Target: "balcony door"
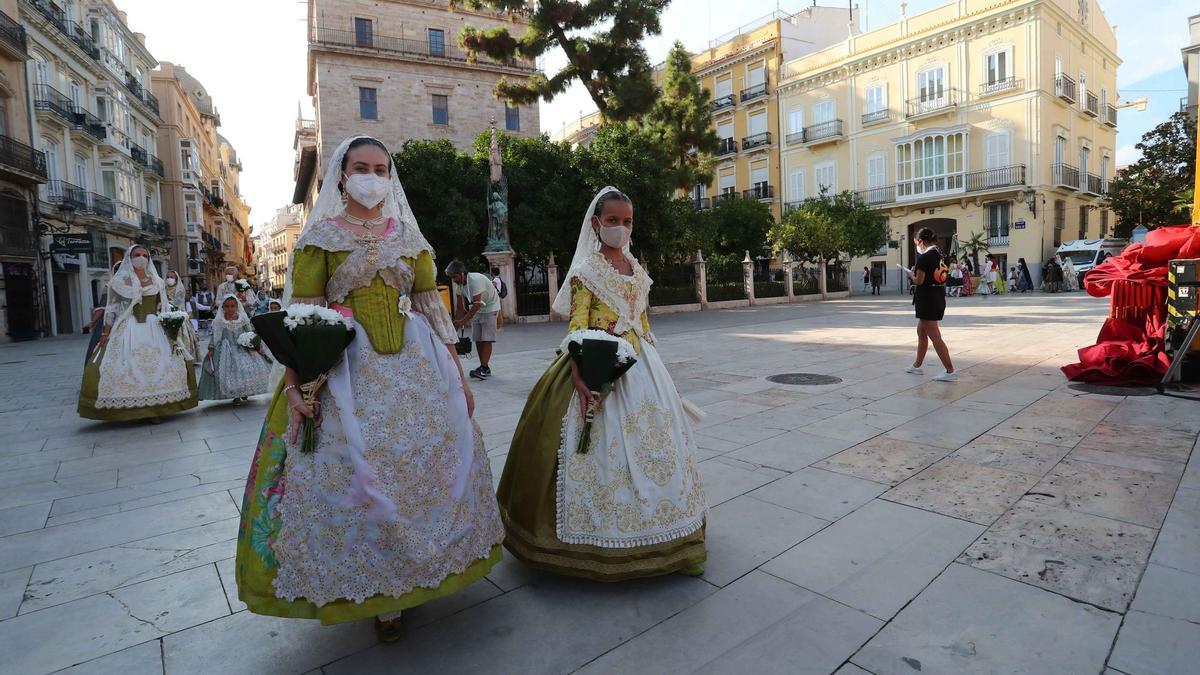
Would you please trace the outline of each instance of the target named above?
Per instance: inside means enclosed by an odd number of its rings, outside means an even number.
[[[986,171],[984,181],[984,186],[989,188],[1012,184],[1007,174],[1006,168],[1011,165],[1011,133],[1007,131],[1001,131],[990,134],[986,137]]]
[[[945,67],[938,67],[918,73],[918,98],[919,108],[921,112],[939,109],[947,105],[947,94],[945,84]]]
[[[886,155],[882,151],[869,156],[867,160],[867,203],[878,203],[884,201],[884,189],[886,185]]]
[[[751,186],[754,196],[758,198],[766,198],[770,196],[769,176],[767,165],[752,167],[751,174]]]
[[[1085,147],[1080,148],[1079,165],[1079,180],[1080,188],[1086,190],[1088,186],[1088,177],[1090,153],[1090,149]]]

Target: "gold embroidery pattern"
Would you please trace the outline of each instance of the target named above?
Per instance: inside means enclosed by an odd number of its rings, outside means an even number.
[[[634,455],[638,467],[645,476],[661,487],[667,485],[674,476],[678,462],[677,453],[671,438],[671,421],[668,413],[653,401],[647,399],[632,413],[625,417],[623,424],[625,437],[636,439],[636,449]]]

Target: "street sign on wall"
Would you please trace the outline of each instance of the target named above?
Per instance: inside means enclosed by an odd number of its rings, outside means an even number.
[[[1026,222],[1024,219],[1020,219],[1014,222],[1014,229],[1018,230],[1022,230],[1026,228]]]
[[[86,253],[91,253],[93,249],[93,245],[90,234],[85,233],[81,234],[53,234],[50,249],[51,253],[71,254]]]

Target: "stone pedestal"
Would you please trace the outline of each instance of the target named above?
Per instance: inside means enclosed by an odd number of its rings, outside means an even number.
[[[819,263],[818,274],[819,272],[818,281],[818,287],[820,295],[825,299],[827,296],[827,270],[826,261],[822,259]]]
[[[743,266],[743,279],[745,296],[750,305],[755,305],[754,272],[754,262],[747,251],[742,262]]]
[[[507,322],[517,322],[517,310],[516,299],[517,289],[515,281],[515,253],[510,250],[505,251],[485,251],[483,255],[487,258],[490,267],[499,269],[501,278],[509,290],[506,298],[501,299],[501,312]]]
[[[789,302],[793,301],[794,295],[794,271],[792,258],[789,253],[785,251],[781,257],[781,261],[784,273],[785,294]]]
[[[708,309],[707,292],[707,283],[706,264],[701,251],[697,250],[693,263],[694,265],[694,278],[695,294],[697,301],[700,305],[702,310]]]
[[[547,268],[547,275],[549,302],[551,307],[549,313],[551,320],[560,320],[564,318],[555,314],[553,308],[553,304],[559,290],[559,268],[552,253],[548,259]]]

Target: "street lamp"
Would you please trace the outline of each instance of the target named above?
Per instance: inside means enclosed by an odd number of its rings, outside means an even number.
[[[1037,191],[1032,188],[1028,188],[1021,191],[1020,195],[1031,212],[1032,217],[1037,217],[1037,212],[1036,208],[1037,204]]]

